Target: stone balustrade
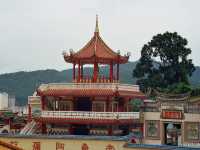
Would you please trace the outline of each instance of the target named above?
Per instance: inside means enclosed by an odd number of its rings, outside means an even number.
[[[55,89],[69,89],[67,88],[72,89],[104,89],[121,90],[132,91],[139,92],[139,86],[137,85],[124,84],[116,83],[52,83],[48,84],[42,84],[39,88],[40,90]]]
[[[41,117],[48,118],[66,118],[71,119],[100,119],[113,120],[130,119],[139,119],[139,112],[96,112],[78,111],[42,111]]]

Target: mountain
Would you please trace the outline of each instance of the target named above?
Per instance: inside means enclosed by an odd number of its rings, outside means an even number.
[[[16,99],[17,105],[25,105],[27,102],[27,97],[31,95],[32,95],[35,90],[41,83],[66,82],[71,82],[72,78],[72,69],[64,70],[63,71],[51,70],[47,69],[49,70],[41,70],[29,72],[20,72],[4,74],[0,75],[0,91],[2,92],[6,92],[8,93],[16,96]],[[136,66],[136,62],[128,62],[130,63],[120,65],[120,81],[123,83],[135,84],[136,79],[132,77],[132,71],[135,67]],[[195,86],[199,86],[200,84],[200,67],[196,67],[196,71],[194,72],[192,77],[190,79],[191,83]],[[100,74],[108,74],[108,67],[105,66],[100,68]],[[92,71],[92,69],[88,67],[84,69],[84,74],[86,74],[91,75]]]

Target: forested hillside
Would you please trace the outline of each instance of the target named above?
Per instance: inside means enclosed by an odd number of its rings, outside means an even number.
[[[9,94],[13,94],[16,96],[17,104],[19,105],[23,105],[27,103],[27,97],[31,95],[34,91],[41,83],[60,82],[71,82],[72,76],[72,69],[68,69],[68,70],[61,71],[53,70],[41,70],[29,72],[20,72],[5,74],[0,75],[0,91],[3,92],[8,92]],[[136,62],[132,62],[122,65],[120,65],[120,80],[123,84],[124,83],[134,84],[136,80],[132,78],[132,72],[136,64]],[[196,71],[193,74],[192,78],[190,79],[191,83],[195,86],[199,86],[200,84],[200,67],[196,67]],[[101,70],[101,73],[108,73],[108,68],[104,66]],[[91,68],[87,68],[83,71],[87,73],[91,73],[92,72]]]

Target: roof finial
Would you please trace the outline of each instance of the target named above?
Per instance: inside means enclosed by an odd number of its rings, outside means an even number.
[[[98,15],[96,15],[96,23],[95,32],[98,33],[99,32],[98,21]]]

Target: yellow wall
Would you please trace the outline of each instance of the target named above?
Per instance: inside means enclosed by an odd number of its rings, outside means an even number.
[[[123,147],[125,143],[124,141],[111,141],[104,140],[106,141],[98,140],[80,140],[74,139],[76,140],[64,139],[66,140],[58,139],[42,139],[24,138],[1,138],[0,136],[0,140],[7,142],[9,142],[9,143],[13,141],[17,142],[19,147],[23,148],[25,150],[33,150],[33,142],[40,142],[41,144],[41,150],[56,150],[56,144],[57,142],[65,144],[64,145],[64,150],[81,150],[81,147],[83,143],[85,143],[89,146],[89,150],[106,150],[106,146],[109,144],[113,145],[115,149],[116,150],[121,150],[125,149]]]
[[[7,148],[0,145],[0,150],[11,150]]]
[[[199,114],[185,113],[184,112],[185,120],[185,121],[190,122],[199,122],[200,120],[200,115]]]

